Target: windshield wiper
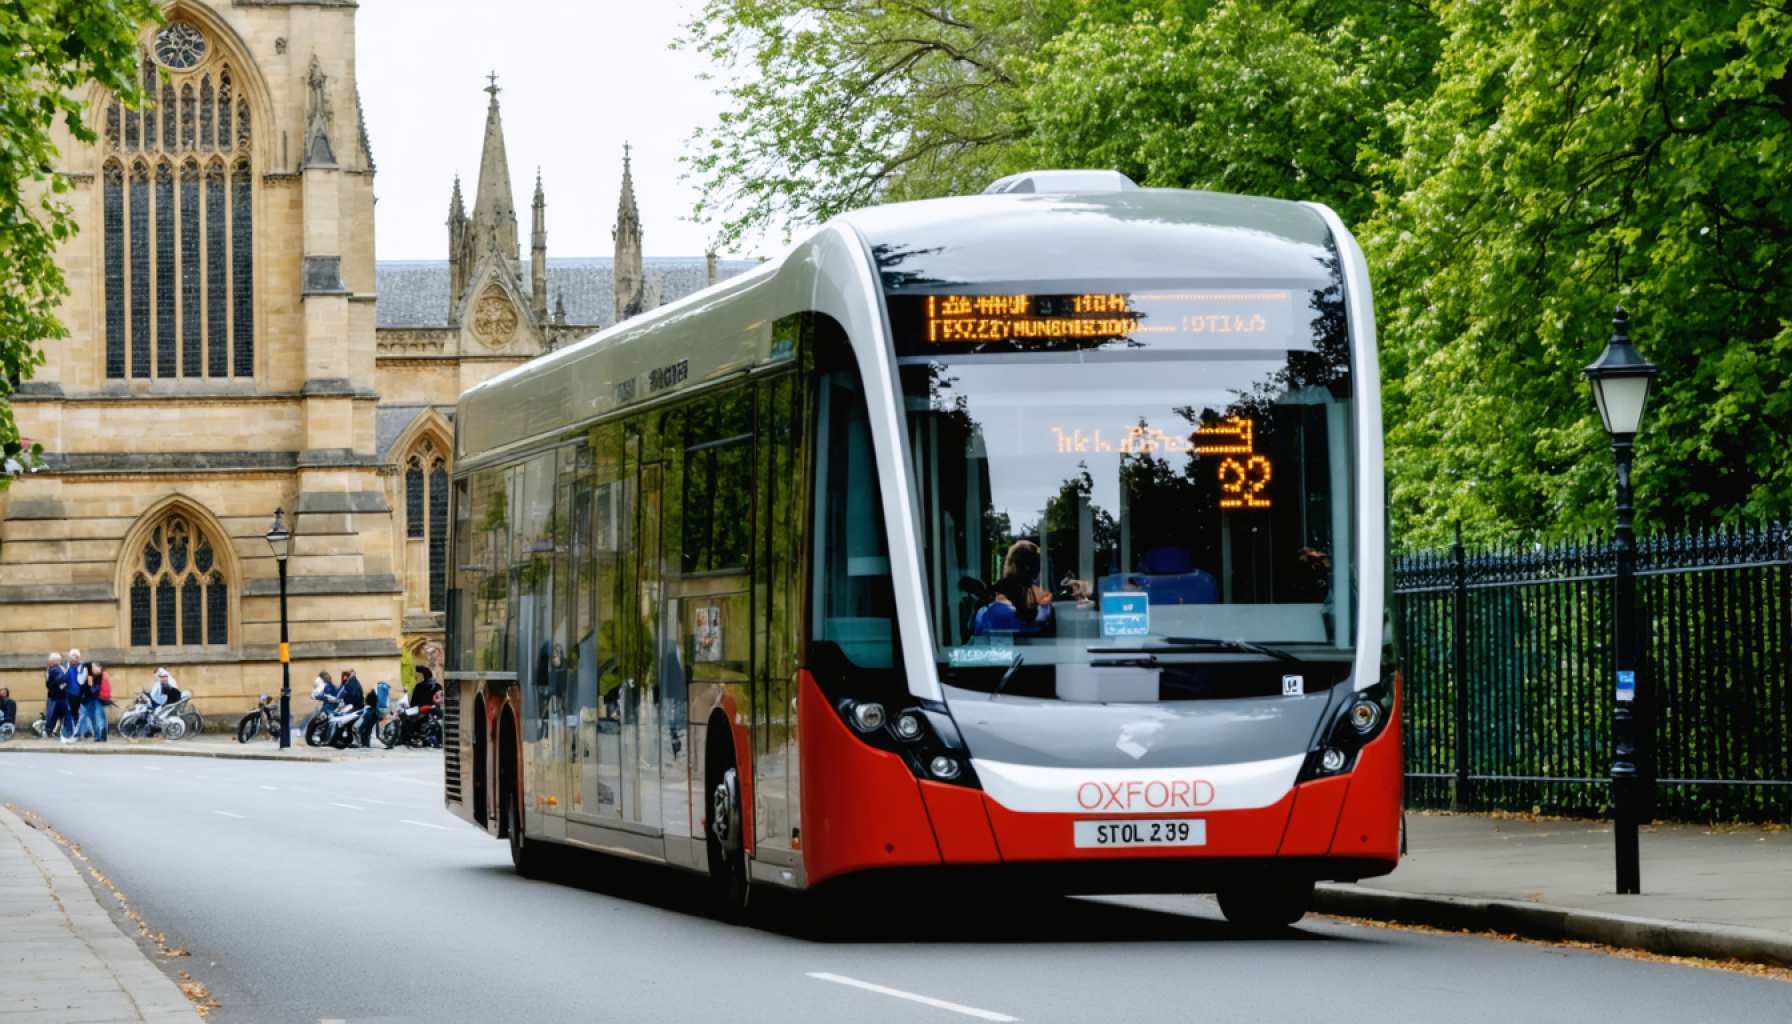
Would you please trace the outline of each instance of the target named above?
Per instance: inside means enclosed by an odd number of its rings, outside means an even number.
[[[1228,639],[1182,636],[1166,636],[1165,641],[1179,646],[1198,647],[1206,647],[1259,654],[1295,664],[1302,664],[1304,660],[1286,650],[1240,639]]]
[[[1304,660],[1286,650],[1245,640],[1178,636],[1165,636],[1161,645],[1129,647],[1089,647],[1086,652],[1092,654],[1149,654],[1186,649],[1204,648],[1218,650],[1252,653],[1295,664],[1305,664]]]
[[[991,697],[999,696],[1024,662],[1024,655],[1016,654],[1013,661],[1000,678],[993,692]]]

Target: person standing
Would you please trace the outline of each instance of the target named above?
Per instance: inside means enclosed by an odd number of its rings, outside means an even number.
[[[367,704],[364,693],[353,669],[344,669],[341,674],[342,678],[338,707],[343,711],[354,710],[361,713],[356,726],[357,734],[363,747],[368,745],[372,724],[372,720],[367,713]]]
[[[107,742],[109,726],[106,710],[112,703],[109,677],[101,664],[89,662],[85,665],[87,680],[81,712],[82,727],[92,735],[95,742]]]
[[[97,740],[97,732],[91,729],[91,714],[88,710],[88,701],[96,696],[90,677],[90,669],[79,649],[71,648],[66,654],[65,669],[69,676],[67,689],[68,713],[75,723],[74,737],[77,741],[84,735],[90,735]]]
[[[69,676],[63,664],[62,655],[58,652],[49,652],[46,673],[46,702],[44,722],[46,738],[55,737],[64,743],[73,742],[73,724],[67,699],[67,688]]]

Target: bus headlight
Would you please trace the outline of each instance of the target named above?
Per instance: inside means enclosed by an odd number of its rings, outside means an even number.
[[[855,728],[864,733],[874,733],[886,723],[886,713],[882,704],[875,702],[856,703],[850,710],[850,718]]]
[[[1352,727],[1359,735],[1366,736],[1374,732],[1382,717],[1382,706],[1376,701],[1360,698],[1353,702],[1347,714],[1347,719]]]
[[[951,757],[941,755],[933,758],[929,766],[931,773],[937,778],[948,781],[956,778],[960,773],[961,769],[959,763]]]
[[[1342,770],[1348,762],[1348,755],[1342,750],[1335,748],[1326,748],[1321,755],[1321,769],[1327,773],[1334,773]]]
[[[912,711],[908,711],[901,714],[894,722],[892,728],[897,737],[905,741],[913,742],[921,738],[924,734],[924,725],[919,714]]]

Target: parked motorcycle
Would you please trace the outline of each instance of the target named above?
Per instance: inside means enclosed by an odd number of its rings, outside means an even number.
[[[313,718],[307,727],[305,737],[307,745],[315,747],[328,746],[341,750],[358,744],[359,722],[365,712],[361,709],[343,707],[336,698],[319,699],[324,706]]]
[[[136,740],[158,735],[170,740],[177,740],[202,727],[203,721],[191,706],[191,697],[187,696],[159,707],[153,704],[147,691],[139,691],[135,703],[120,718],[116,726],[117,731],[127,739]]]
[[[408,697],[400,697],[391,716],[380,723],[377,733],[382,744],[389,749],[401,745],[418,749],[441,746],[443,732],[442,717],[439,705],[433,704],[420,708],[411,708]]]
[[[236,733],[238,742],[246,744],[252,741],[259,735],[265,734],[271,739],[278,740],[279,723],[276,704],[268,694],[261,694],[258,698],[258,704],[255,710],[243,716],[239,723]]]

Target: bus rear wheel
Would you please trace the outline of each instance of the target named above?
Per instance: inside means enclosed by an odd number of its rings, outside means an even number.
[[[1301,919],[1311,907],[1314,891],[1314,881],[1309,878],[1285,877],[1258,878],[1221,888],[1216,895],[1222,913],[1233,926],[1249,933],[1265,933],[1287,928]]]
[[[710,799],[708,808],[707,847],[712,900],[722,920],[738,921],[744,916],[748,899],[748,884],[744,850],[741,833],[742,823],[738,774],[730,752],[724,764],[711,769]]]
[[[502,799],[503,809],[502,813],[509,844],[509,850],[515,871],[524,878],[535,879],[542,877],[545,851],[539,843],[530,843],[525,836],[519,806],[519,799],[507,788]]]

